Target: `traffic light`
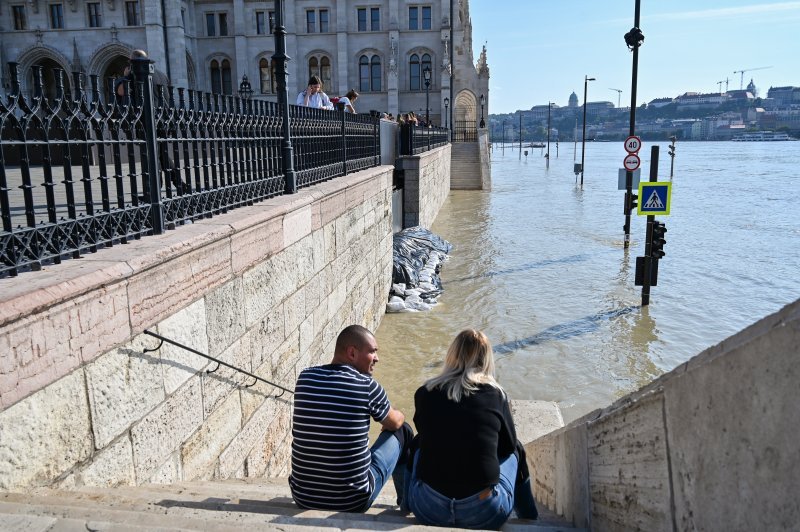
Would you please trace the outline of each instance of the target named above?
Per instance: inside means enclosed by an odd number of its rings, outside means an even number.
[[[673,144],[668,146],[668,154],[672,157],[676,156],[675,155],[675,145]]]
[[[663,248],[666,242],[664,236],[667,231],[665,223],[654,220],[652,224],[651,251],[651,257],[658,259],[664,258],[665,254]]]
[[[624,214],[628,214],[637,208],[638,203],[637,202],[638,198],[638,194],[625,192],[625,209]]]

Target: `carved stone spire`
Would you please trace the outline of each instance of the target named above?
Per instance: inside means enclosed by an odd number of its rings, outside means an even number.
[[[489,77],[489,69],[487,61],[487,55],[486,44],[484,44],[478,61],[476,67],[479,76],[484,76]]]

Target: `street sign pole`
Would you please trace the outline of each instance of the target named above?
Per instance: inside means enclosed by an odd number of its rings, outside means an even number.
[[[634,26],[625,36],[625,41],[628,49],[632,51],[632,68],[630,117],[629,136],[635,135],[635,121],[638,74],[638,52],[644,38],[640,29],[640,0],[635,0],[634,21]],[[628,250],[630,242],[630,235],[631,215],[629,207],[626,202],[626,208],[624,230],[624,249]],[[633,176],[631,171],[626,172],[626,198],[632,194],[632,184]]]
[[[642,287],[642,306],[649,306],[651,281],[654,260],[652,256],[652,246],[654,215],[647,215],[644,271],[644,275]],[[655,145],[651,147],[650,171],[649,181],[654,182],[658,181],[657,176],[658,170],[659,146]],[[645,201],[642,197],[639,201]]]

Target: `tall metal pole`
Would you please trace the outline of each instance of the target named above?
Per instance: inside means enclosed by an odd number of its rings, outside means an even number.
[[[625,41],[628,48],[632,50],[633,59],[632,70],[631,98],[629,136],[635,135],[635,118],[637,89],[638,67],[638,49],[644,39],[639,28],[640,24],[640,0],[635,0],[635,4],[634,27],[625,36]],[[627,204],[626,205],[625,212],[624,235],[624,248],[628,250],[630,243],[630,236],[631,214]],[[632,191],[633,173],[630,171],[626,171],[626,190],[627,198],[631,197]]]
[[[550,142],[551,120],[551,102],[548,102],[547,137],[547,142],[546,163],[546,167],[549,168],[550,148]]]
[[[577,118],[576,116],[574,129],[573,131],[574,147],[573,162],[575,162],[577,155]]]
[[[644,275],[642,287],[642,306],[649,306],[651,283],[654,263],[657,259],[652,258],[652,242],[653,224],[655,220],[655,215],[648,215],[647,220]],[[650,173],[649,182],[657,182],[659,151],[659,146],[655,145],[651,147]]]
[[[505,126],[506,120],[504,119],[502,123],[502,149],[504,155],[505,141]]]
[[[519,115],[520,113],[519,120],[519,149],[520,153],[519,156],[521,159],[522,147],[522,112],[520,109]]]
[[[592,81],[596,78],[590,78],[585,75],[584,93],[583,114],[583,121],[582,144],[581,173],[581,186],[583,185],[584,179],[585,146],[586,126],[587,98],[588,85],[588,81],[592,80]]]
[[[274,1],[275,9],[275,26],[274,30],[275,40],[275,53],[272,57],[276,62],[276,82],[278,106],[282,116],[282,156],[285,181],[285,193],[292,194],[297,192],[296,174],[293,163],[293,150],[291,140],[290,116],[289,107],[288,88],[287,84],[288,78],[287,62],[291,59],[286,53],[286,33],[283,16],[283,0]]]
[[[430,69],[426,67],[425,71],[423,72],[424,76],[424,81],[426,92],[426,104],[425,117],[426,127],[430,125],[429,114],[429,89],[431,82],[431,76],[432,74]]]

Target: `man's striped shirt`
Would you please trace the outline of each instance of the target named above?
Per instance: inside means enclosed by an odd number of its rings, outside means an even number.
[[[371,459],[368,436],[370,417],[380,423],[389,414],[390,404],[384,390],[371,376],[362,374],[350,365],[333,364],[308,368],[301,372],[295,388],[293,421],[292,470],[289,481],[294,500],[300,507],[344,511],[355,511],[363,509],[373,490],[375,481],[370,470]]]

